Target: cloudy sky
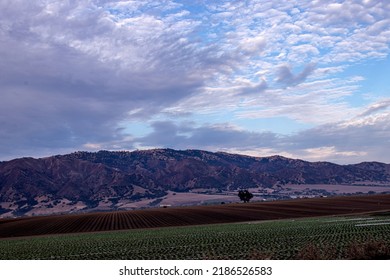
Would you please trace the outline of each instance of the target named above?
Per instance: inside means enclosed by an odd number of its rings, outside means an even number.
[[[260,156],[279,155],[313,161],[331,161],[339,163],[354,163],[362,161],[380,161],[390,163],[390,0],[299,0],[294,1],[254,0],[241,1],[191,0],[145,0],[123,1],[95,0],[0,0],[0,161],[25,156],[39,157],[82,150],[128,150],[153,148],[202,149]]]

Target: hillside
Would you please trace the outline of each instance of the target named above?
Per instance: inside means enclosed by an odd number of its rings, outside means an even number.
[[[264,190],[277,188],[282,189],[291,184],[308,185],[373,185],[390,186],[390,164],[368,162],[352,165],[339,165],[327,162],[310,162],[278,156],[264,157],[252,157],[240,155],[193,150],[180,151],[169,149],[156,149],[143,151],[123,152],[100,151],[95,153],[89,152],[80,152],[37,159],[31,158],[22,158],[0,163],[0,215],[7,216],[33,215],[94,210],[133,209],[138,205],[156,206],[168,196],[176,195],[182,199],[181,194],[206,194],[221,199],[221,195],[229,195],[241,188]],[[131,204],[145,200],[145,204]]]

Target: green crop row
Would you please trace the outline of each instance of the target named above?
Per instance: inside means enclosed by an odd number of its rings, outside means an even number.
[[[0,259],[265,259],[336,259],[359,258],[390,258],[390,219],[386,217],[349,217],[315,218],[245,223],[148,229],[111,232],[104,232],[20,238],[0,240]]]

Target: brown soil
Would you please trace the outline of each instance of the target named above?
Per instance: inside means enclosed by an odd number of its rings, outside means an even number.
[[[232,204],[213,206],[205,206],[170,208],[165,208],[99,213],[94,213],[71,215],[34,217],[0,220],[0,238],[54,234],[87,232],[147,228],[224,223],[267,220],[347,214],[352,214],[376,211],[390,211],[390,195],[372,195],[368,196],[348,196],[281,201]]]

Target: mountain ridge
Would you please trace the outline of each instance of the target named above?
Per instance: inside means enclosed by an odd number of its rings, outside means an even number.
[[[255,157],[219,152],[195,150],[151,149],[153,150],[78,152],[41,158],[22,158],[0,162],[0,213],[16,216],[40,213],[36,209],[57,210],[61,206],[63,212],[76,211],[120,209],[126,209],[126,205],[135,201],[150,200],[150,206],[155,206],[170,193],[194,193],[202,191],[207,194],[228,194],[242,188],[263,190],[277,187],[281,188],[289,184],[326,184],[375,184],[390,185],[390,164],[375,162],[364,162],[356,164],[343,165],[327,162],[310,162],[298,159],[292,159],[277,155],[266,157]]]

